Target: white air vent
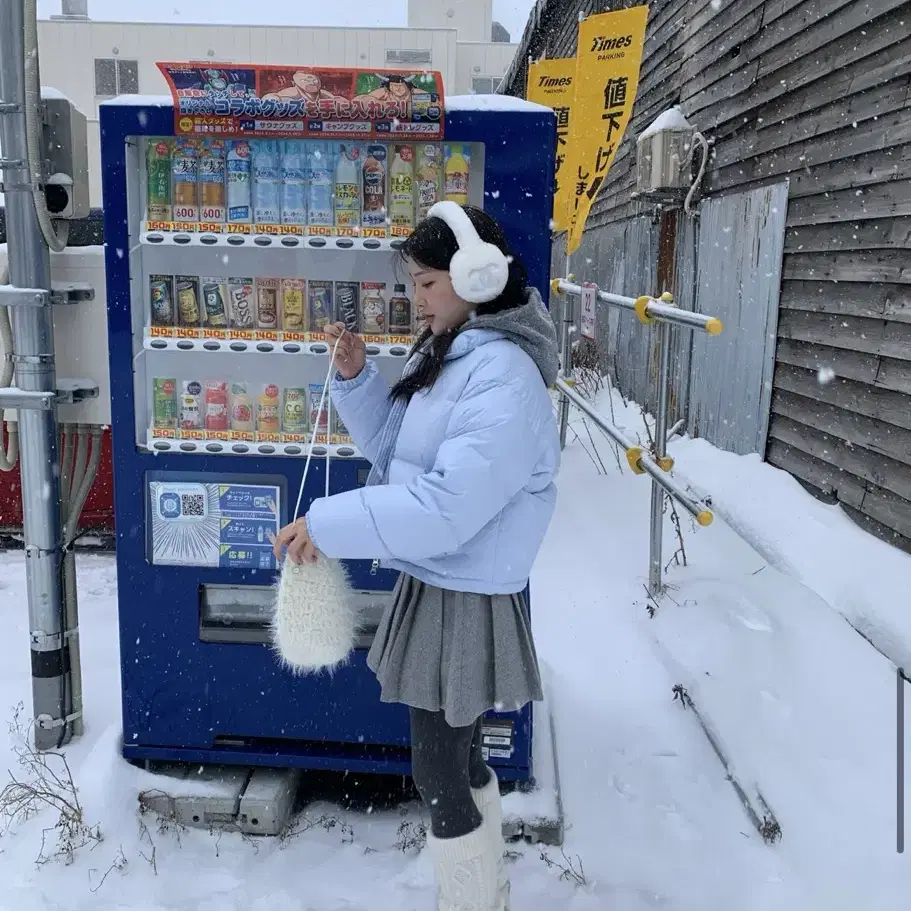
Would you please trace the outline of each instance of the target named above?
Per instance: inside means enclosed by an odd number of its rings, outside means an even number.
[[[385,50],[385,59],[386,65],[391,67],[408,66],[423,66],[432,64],[432,55],[431,50],[407,49],[402,49],[398,50]]]

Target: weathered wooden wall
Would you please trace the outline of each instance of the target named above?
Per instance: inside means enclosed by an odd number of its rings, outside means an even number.
[[[816,494],[836,502],[870,531],[911,552],[911,1],[890,0],[652,0],[635,115],[588,223],[590,231],[646,213],[649,207],[629,198],[635,184],[634,142],[637,135],[662,111],[676,103],[715,144],[703,188],[712,197],[787,179],[790,185],[767,460],[795,475]],[[606,4],[592,0],[538,0],[537,27],[527,29],[508,91],[523,95],[525,56],[573,56],[579,13],[602,11]]]

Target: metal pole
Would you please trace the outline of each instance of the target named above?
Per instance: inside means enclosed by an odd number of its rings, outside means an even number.
[[[561,357],[563,368],[563,376],[567,381],[571,381],[572,374],[571,329],[573,324],[572,319],[573,302],[571,297],[563,296],[563,317],[561,331]],[[570,404],[569,400],[565,393],[561,393],[559,404],[560,441],[561,450],[565,448],[567,435]],[[570,318],[566,319],[569,312]]]
[[[572,359],[571,332],[574,322],[574,298],[568,295],[563,295],[562,303],[561,348],[561,355],[563,378],[569,383],[572,379]],[[565,449],[570,407],[569,399],[565,394],[561,394],[559,405],[560,442],[561,450]],[[570,256],[567,252],[565,259],[565,268],[567,277],[569,276]]]
[[[30,635],[35,747],[40,750],[57,747],[69,740],[67,693],[68,649],[63,639],[62,545],[56,408],[19,410],[20,462]],[[37,221],[30,180],[27,162],[25,99],[24,0],[3,0],[0,4],[0,139],[7,166],[3,174],[5,197],[10,282],[13,287],[51,290],[50,253]],[[56,389],[53,319],[51,306],[10,306],[15,356],[16,386],[27,393],[54,393]],[[30,58],[27,66],[38,68],[37,56]]]
[[[663,321],[658,321],[653,327],[658,348],[658,367],[656,417],[654,446],[656,459],[660,462],[666,455],[667,427],[667,416],[669,392],[669,325]],[[649,590],[653,597],[657,597],[662,589],[662,544],[664,497],[664,489],[653,478],[651,495],[649,570]]]

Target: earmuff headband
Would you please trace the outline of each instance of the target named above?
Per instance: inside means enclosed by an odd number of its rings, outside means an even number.
[[[427,217],[437,217],[444,221],[452,230],[459,248],[451,261],[449,270],[454,289],[460,298],[470,303],[487,303],[497,298],[506,287],[509,277],[509,262],[501,250],[493,244],[482,241],[464,209],[453,201],[442,201],[432,205]]]

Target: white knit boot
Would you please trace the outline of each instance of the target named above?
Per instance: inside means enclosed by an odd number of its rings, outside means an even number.
[[[497,858],[491,846],[488,832],[483,825],[467,835],[454,838],[440,839],[428,832],[427,846],[434,862],[438,892],[437,911],[506,911],[500,899],[497,878]]]
[[[497,858],[497,867],[498,889],[502,911],[509,911],[510,885],[507,875],[504,857],[506,847],[502,832],[502,802],[497,775],[493,769],[488,766],[491,777],[487,785],[480,789],[472,789],[472,794],[475,804],[483,818],[482,827],[487,834],[491,848]]]

